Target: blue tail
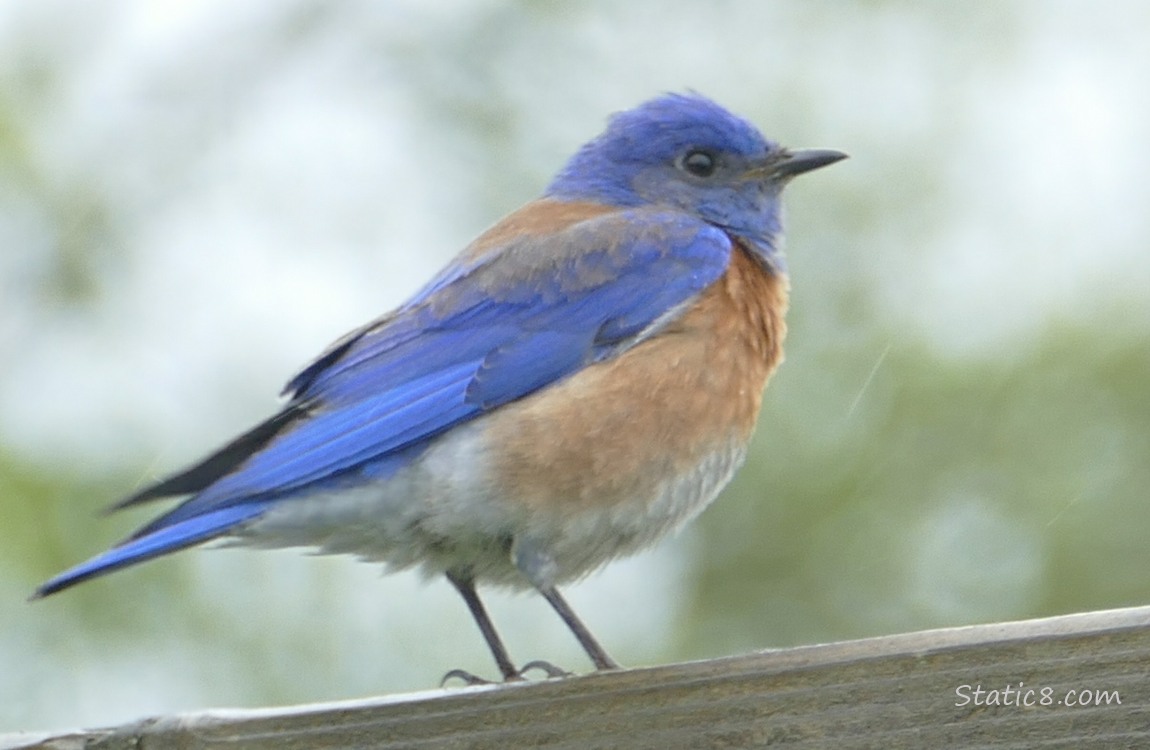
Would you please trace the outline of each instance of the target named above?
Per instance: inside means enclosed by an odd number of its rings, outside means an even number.
[[[223,508],[184,520],[172,525],[158,529],[139,538],[134,538],[58,575],[40,586],[31,598],[36,599],[45,597],[84,581],[118,569],[206,541],[221,535],[232,528],[261,514],[266,510],[268,503],[247,503]]]

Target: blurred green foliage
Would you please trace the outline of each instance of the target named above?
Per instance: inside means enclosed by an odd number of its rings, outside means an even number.
[[[692,569],[691,620],[682,641],[690,653],[721,653],[756,647],[791,645],[904,630],[1140,604],[1150,601],[1150,548],[1144,541],[1150,526],[1150,389],[1150,337],[1120,321],[1099,321],[1089,326],[1053,328],[1014,358],[990,361],[945,360],[921,347],[885,349],[879,334],[869,359],[846,351],[832,366],[840,372],[874,373],[849,387],[816,392],[809,385],[832,382],[818,371],[826,362],[794,352],[770,389],[753,455],[720,504],[702,518],[701,564]]]

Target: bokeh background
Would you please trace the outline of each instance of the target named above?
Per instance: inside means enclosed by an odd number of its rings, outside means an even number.
[[[174,469],[276,409],[278,387],[329,340],[400,302],[480,229],[536,194],[570,151],[599,131],[607,115],[666,90],[695,89],[719,100],[786,144],[843,148],[853,159],[797,182],[789,192],[789,259],[794,289],[788,359],[770,387],[751,459],[719,502],[682,535],[571,588],[571,601],[621,662],[642,665],[942,626],[1150,603],[1150,107],[1150,4],[1135,2],[695,2],[416,1],[0,1],[0,731],[113,723],[162,712],[348,698],[434,687],[447,668],[494,671],[473,623],[449,586],[349,561],[290,552],[190,551],[30,604],[23,601],[38,581],[106,547],[149,516],[148,510],[99,519],[97,512],[147,480]],[[542,601],[493,593],[490,606],[516,657],[586,668],[577,646]]]

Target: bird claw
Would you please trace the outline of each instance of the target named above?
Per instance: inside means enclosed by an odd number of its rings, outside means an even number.
[[[573,673],[558,667],[546,661],[540,660],[534,660],[524,664],[517,674],[522,680],[525,673],[531,670],[539,670],[545,673],[547,678],[560,678],[573,676]]]
[[[527,681],[526,673],[533,670],[542,671],[547,679],[570,677],[573,673],[558,667],[546,661],[540,660],[535,660],[525,664],[516,672],[504,678],[503,683]],[[463,682],[467,686],[499,684],[494,681],[486,679],[462,669],[453,669],[446,673],[439,684],[444,688],[450,680],[457,679]]]
[[[440,687],[446,687],[448,682],[453,679],[459,679],[467,686],[486,685],[495,684],[493,681],[485,679],[463,669],[452,669],[446,673],[440,682]]]

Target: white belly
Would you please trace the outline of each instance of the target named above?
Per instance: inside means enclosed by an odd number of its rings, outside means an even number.
[[[352,554],[364,560],[385,562],[392,571],[420,565],[427,575],[438,575],[450,569],[470,569],[478,581],[518,587],[531,585],[512,562],[512,545],[528,543],[554,561],[553,584],[580,578],[610,560],[643,549],[696,516],[712,501],[745,458],[745,445],[734,439],[724,448],[704,455],[688,473],[654,480],[645,496],[612,498],[575,512],[560,508],[548,513],[521,498],[508,498],[492,481],[482,419],[455,429],[435,442],[423,455],[385,480],[286,499],[238,533],[234,543],[259,547],[311,547],[321,554]]]

